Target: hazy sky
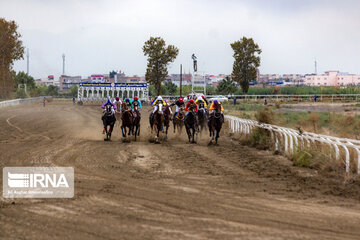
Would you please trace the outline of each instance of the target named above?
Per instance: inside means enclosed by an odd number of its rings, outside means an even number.
[[[162,36],[167,43],[177,46],[180,50],[178,57],[169,67],[169,73],[178,73],[181,62],[187,73],[192,66],[191,54],[195,53],[198,58],[198,71],[215,74],[222,73],[231,73],[233,60],[230,44],[244,36],[253,38],[263,51],[261,55],[261,73],[312,73],[314,69],[314,59],[318,61],[318,72],[329,70],[337,70],[354,73],[360,73],[360,0],[224,0],[220,1],[210,0],[151,0],[147,1],[125,0],[0,0],[0,17],[17,21],[24,45],[30,49],[30,74],[36,78],[45,77],[50,74],[57,76],[62,72],[62,53],[66,54],[66,74],[87,76],[98,73],[107,73],[111,70],[123,70],[127,74],[145,75],[146,59],[142,52],[143,43],[151,36]],[[26,70],[26,60],[20,60],[14,66],[15,70]]]

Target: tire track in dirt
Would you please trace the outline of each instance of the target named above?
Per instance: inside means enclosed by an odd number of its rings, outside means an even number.
[[[15,205],[10,202],[0,201],[0,237],[7,238],[60,239],[68,238],[87,239],[116,239],[120,237],[132,239],[235,239],[356,239],[360,233],[357,222],[360,222],[360,204],[353,200],[319,193],[319,189],[314,190],[318,194],[310,197],[305,193],[293,191],[290,195],[288,182],[296,181],[290,166],[283,163],[278,156],[272,156],[268,153],[241,146],[226,135],[226,129],[221,135],[218,146],[207,146],[208,139],[205,134],[197,145],[187,143],[185,136],[175,136],[170,129],[169,140],[161,144],[153,144],[148,141],[154,136],[149,134],[147,116],[143,113],[141,140],[137,142],[123,143],[119,130],[115,130],[112,142],[103,142],[101,132],[101,110],[97,107],[86,106],[82,107],[63,104],[49,103],[45,108],[16,107],[8,113],[0,112],[0,119],[5,119],[23,112],[19,121],[22,130],[51,136],[51,141],[34,137],[27,138],[25,148],[29,155],[23,156],[18,150],[23,143],[19,140],[0,148],[6,156],[12,156],[5,164],[25,165],[30,163],[35,166],[46,164],[60,166],[73,166],[75,170],[75,197],[70,199],[14,200]],[[41,117],[41,128],[29,125],[29,121],[34,121]],[[6,131],[15,129],[7,125]],[[271,193],[263,191],[270,188]]]

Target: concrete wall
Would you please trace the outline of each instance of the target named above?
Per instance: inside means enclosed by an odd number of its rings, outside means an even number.
[[[5,107],[12,106],[21,104],[30,103],[35,101],[39,101],[43,100],[44,96],[40,97],[31,98],[21,99],[15,99],[11,100],[3,101],[0,102],[0,109],[1,107]]]

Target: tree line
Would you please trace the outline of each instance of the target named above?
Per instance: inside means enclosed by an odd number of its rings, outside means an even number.
[[[14,92],[17,97],[25,97],[25,90],[21,88],[25,83],[29,91],[29,95],[35,95],[50,91],[54,94],[58,90],[53,87],[47,89],[35,86],[33,79],[22,72],[15,74],[12,69],[14,61],[23,59],[24,55],[24,47],[21,39],[21,34],[17,31],[18,25],[13,21],[7,21],[3,18],[0,19],[0,98],[9,98]],[[147,82],[155,88],[156,96],[166,92],[173,95],[178,89],[173,83],[167,83],[163,84],[168,74],[168,65],[175,60],[179,53],[179,49],[173,45],[166,45],[165,40],[160,37],[151,37],[144,44],[142,48],[144,55],[147,56],[147,65],[145,77]],[[234,92],[236,87],[234,82],[238,83],[244,93],[248,93],[250,81],[256,79],[256,75],[257,69],[260,65],[260,58],[261,50],[252,38],[243,38],[230,44],[234,52],[233,56],[234,58],[233,69],[231,77],[223,80],[218,87],[218,92],[225,93],[225,91]],[[211,92],[213,89],[209,89]]]

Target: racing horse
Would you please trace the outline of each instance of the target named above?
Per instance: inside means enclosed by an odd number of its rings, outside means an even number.
[[[166,105],[164,111],[163,110],[164,120],[165,135],[165,139],[169,138],[168,137],[168,131],[171,120],[171,116],[170,107],[169,105]]]
[[[102,118],[103,122],[104,130],[105,128],[106,137],[104,140],[104,141],[108,141],[111,140],[111,136],[116,119],[112,109],[112,106],[109,104],[108,103],[105,107],[105,112]],[[108,128],[109,125],[109,130]]]
[[[219,134],[222,127],[222,122],[221,107],[222,106],[218,105],[215,110],[210,116],[208,123],[209,131],[211,139],[210,144],[214,141],[214,137],[215,138],[216,145],[219,137]],[[215,136],[215,132],[216,130],[216,134]]]
[[[131,109],[129,109],[127,103],[125,102],[123,102],[121,106],[122,106],[122,111],[121,118],[122,122],[121,129],[123,137],[125,138],[127,133],[126,128],[128,128],[129,129],[128,134],[129,136],[133,131],[133,117],[131,111]]]
[[[185,125],[186,131],[188,136],[189,142],[194,143],[196,143],[195,139],[195,135],[196,135],[196,139],[197,141],[198,127],[197,117],[193,106],[191,106],[188,113],[185,117],[184,123]]]
[[[138,110],[138,103],[139,102],[135,101],[133,103],[133,113],[134,119],[132,128],[133,134],[135,137],[135,142],[137,138],[137,136],[140,136],[140,127],[141,115],[139,111]],[[134,130],[135,128],[135,132]]]
[[[115,103],[117,109],[115,111],[115,117],[118,122],[117,126],[120,127],[121,113],[121,103],[117,101]]]
[[[160,132],[163,128],[164,117],[163,114],[162,110],[163,104],[160,103],[158,106],[158,110],[153,114],[151,116],[153,117],[150,117],[150,122],[151,134],[154,130],[155,134],[155,143],[159,143],[159,136]]]
[[[200,103],[199,105],[199,109],[197,115],[198,115],[198,119],[200,134],[207,126],[208,121],[207,117],[208,118],[207,116],[207,112],[203,103]]]
[[[176,130],[177,128],[178,133],[181,134],[183,126],[184,126],[184,108],[182,107],[180,107],[178,114],[177,113],[176,117],[173,122],[174,130],[174,134]]]

